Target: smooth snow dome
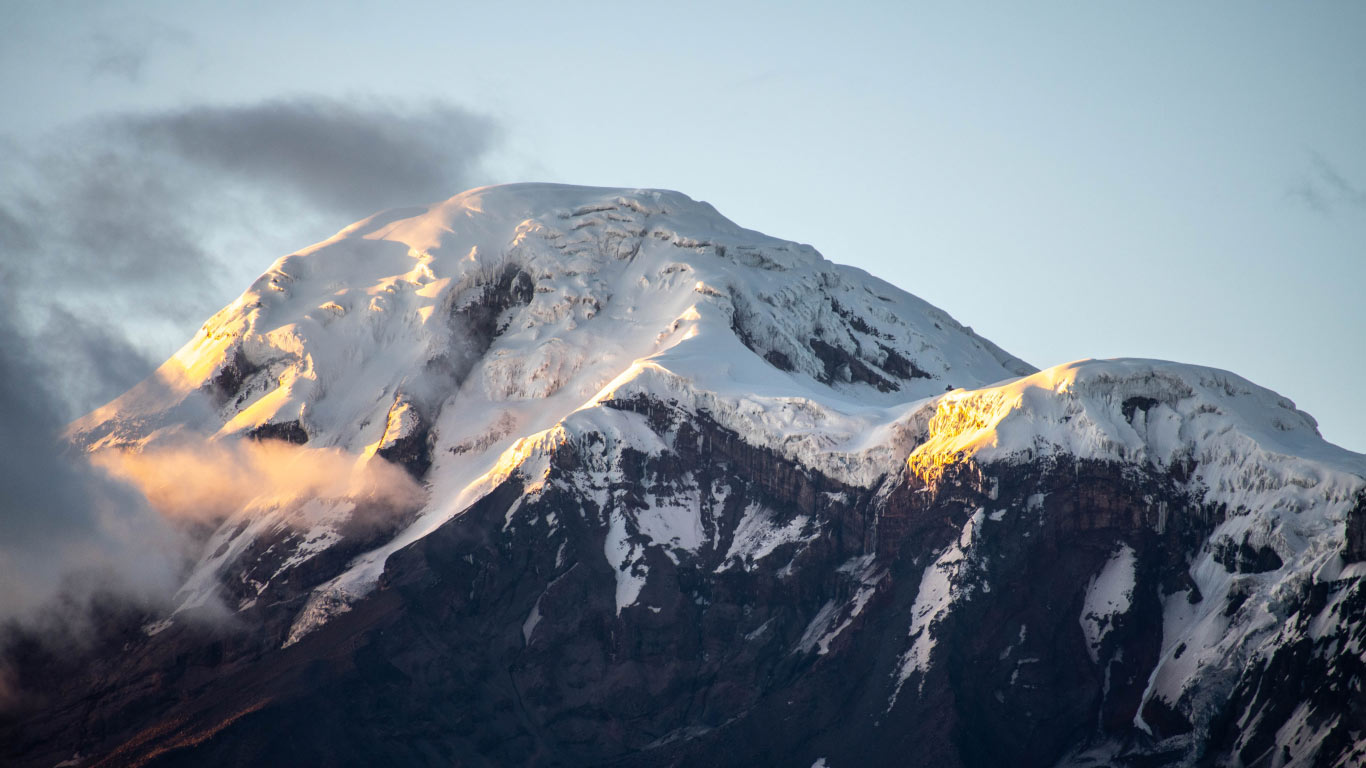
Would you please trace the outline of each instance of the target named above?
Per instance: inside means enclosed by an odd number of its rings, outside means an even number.
[[[1107,361],[1087,360],[1060,365],[994,387],[946,394],[914,417],[925,424],[926,438],[910,455],[909,465],[923,476],[934,476],[942,466],[970,456],[979,461],[1024,461],[1051,454],[1067,454],[1081,458],[1132,461],[1166,468],[1186,459],[1196,462],[1196,476],[1206,485],[1205,501],[1225,504],[1234,510],[1265,506],[1291,513],[1329,506],[1341,514],[1366,481],[1366,457],[1325,442],[1318,433],[1315,421],[1285,398],[1227,371],[1166,361],[1124,359]]]
[[[331,239],[281,259],[233,304],[219,313],[147,383],[76,424],[75,433],[117,444],[133,413],[230,436],[261,424],[304,418],[314,443],[342,424],[369,423],[346,447],[360,451],[381,438],[396,390],[418,399],[442,396],[425,389],[459,382],[470,396],[498,402],[551,398],[569,389],[576,406],[614,380],[681,372],[719,386],[752,385],[757,394],[832,395],[830,389],[790,384],[743,348],[729,328],[743,324],[767,350],[787,356],[800,373],[818,375],[822,367],[807,340],[841,328],[837,312],[857,314],[876,338],[894,342],[927,374],[890,393],[856,383],[833,387],[845,400],[893,405],[944,390],[938,379],[972,387],[1032,370],[922,301],[858,270],[830,264],[811,248],[739,228],[707,206],[677,193],[526,184],[473,190],[426,209],[384,212],[346,228]],[[526,271],[535,284],[535,296],[481,361],[457,359],[467,342],[449,316],[508,267]],[[192,394],[239,351],[248,364],[271,367],[271,385],[230,415],[191,407]],[[445,355],[460,382],[438,381],[441,372],[421,369]],[[826,293],[844,308],[809,300]],[[383,400],[385,419],[374,418],[374,402]]]

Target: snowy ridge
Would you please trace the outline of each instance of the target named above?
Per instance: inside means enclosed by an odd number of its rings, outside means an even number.
[[[514,470],[533,477],[531,461],[543,455],[604,400],[640,393],[688,409],[704,409],[722,424],[805,465],[866,487],[898,465],[910,447],[897,423],[908,407],[951,386],[977,386],[1033,370],[924,302],[857,269],[830,264],[811,248],[739,228],[707,205],[673,192],[525,184],[475,189],[428,208],[386,212],[357,223],[328,240],[280,259],[144,383],[71,426],[70,437],[91,450],[143,450],[163,442],[279,435],[375,461],[414,446],[430,448],[429,503],[407,528],[324,587],[305,614],[316,617],[368,591],[389,553],[433,531]],[[218,564],[204,562],[195,583],[209,584]],[[304,530],[301,538],[322,545],[325,531]],[[258,527],[233,529],[236,539],[254,534]]]
[[[362,450],[381,438],[394,395],[405,392],[418,401],[444,398],[459,386],[461,398],[497,402],[564,397],[576,407],[636,363],[701,335],[705,342],[730,342],[738,336],[797,375],[793,393],[892,405],[944,391],[943,380],[970,387],[1032,370],[923,302],[856,269],[826,263],[813,249],[737,228],[707,205],[673,192],[614,190],[549,185],[516,185],[472,190],[426,210],[383,213],[347,228],[331,239],[278,260],[245,294],[213,318],[148,381],[72,426],[72,435],[92,446],[119,444],[172,424],[227,437],[264,424],[300,418],[311,439]],[[502,308],[490,347],[472,350],[470,320],[459,316],[511,267],[530,279],[523,305]],[[227,403],[206,402],[202,390],[235,363],[244,384]],[[812,348],[812,340],[865,353],[828,367]],[[688,359],[686,344],[670,367],[691,380],[717,352]],[[726,349],[723,363],[749,364]]]
[[[1224,504],[1232,511],[1259,509],[1292,516],[1310,510],[1330,522],[1341,522],[1356,494],[1366,485],[1366,458],[1323,441],[1311,416],[1295,409],[1292,402],[1227,371],[1151,359],[1083,360],[1050,368],[994,387],[948,393],[916,413],[910,421],[925,424],[922,443],[909,455],[908,464],[921,477],[934,477],[944,466],[971,457],[980,462],[1021,462],[1057,454],[1167,468],[1190,461],[1208,504]]]

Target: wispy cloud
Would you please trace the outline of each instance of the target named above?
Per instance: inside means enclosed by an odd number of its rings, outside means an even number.
[[[407,509],[421,502],[422,489],[402,468],[375,457],[357,457],[335,448],[314,448],[277,441],[180,442],[137,451],[107,450],[94,455],[95,464],[138,489],[159,513],[169,519],[211,523],[250,507],[268,510],[290,507],[315,498],[347,498],[368,500],[390,509]]]
[[[1309,155],[1309,169],[1302,178],[1289,187],[1287,195],[1312,210],[1325,215],[1330,215],[1340,208],[1366,208],[1366,190],[1354,183],[1330,161],[1317,151],[1310,150]]]
[[[314,100],[281,100],[241,107],[202,107],[165,114],[119,118],[108,123],[109,132],[144,153],[165,154],[210,176],[269,187],[279,194],[291,194],[321,210],[353,219],[382,208],[428,202],[460,192],[475,174],[478,163],[495,142],[496,130],[489,119],[443,103],[412,110]]]
[[[160,50],[192,44],[193,36],[185,30],[148,18],[131,17],[108,25],[89,36],[87,66],[90,77],[97,79],[106,77],[125,81],[131,84],[141,83],[148,63]]]

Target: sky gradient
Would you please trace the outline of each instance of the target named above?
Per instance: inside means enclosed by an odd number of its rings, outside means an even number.
[[[529,180],[678,189],[745,226],[813,245],[833,261],[859,266],[943,308],[1014,354],[1042,367],[1086,357],[1141,356],[1220,366],[1282,393],[1317,418],[1326,439],[1366,452],[1366,418],[1358,391],[1366,377],[1366,61],[1366,5],[1346,2],[1274,7],[1232,3],[1117,5],[1075,3],[1010,5],[731,3],[647,4],[57,3],[11,2],[0,44],[0,162],[9,165],[0,218],[1,266],[21,305],[40,292],[54,293],[39,315],[100,305],[149,360],[163,358],[279,255],[327,236],[370,210],[429,202],[471,185]],[[81,282],[75,273],[106,274],[110,230],[124,231],[120,278]],[[382,168],[336,161],[383,144]],[[186,298],[156,309],[147,298],[179,292]],[[50,271],[18,261],[39,252]],[[88,233],[70,219],[100,223]]]

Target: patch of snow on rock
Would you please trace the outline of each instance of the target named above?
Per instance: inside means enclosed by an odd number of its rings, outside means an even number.
[[[911,623],[908,633],[911,643],[910,648],[902,655],[893,692],[888,705],[890,711],[903,685],[915,674],[921,675],[921,687],[928,671],[936,644],[934,634],[936,625],[949,611],[953,603],[972,595],[972,587],[962,576],[964,570],[971,565],[970,552],[978,528],[985,518],[985,509],[979,509],[965,524],[958,539],[948,546],[923,572],[911,613]]]
[[[1093,663],[1099,662],[1099,649],[1106,635],[1111,631],[1115,618],[1128,612],[1131,607],[1136,580],[1136,556],[1132,548],[1125,544],[1115,551],[1099,573],[1091,579],[1087,589],[1079,621],[1087,642],[1088,652]]]

